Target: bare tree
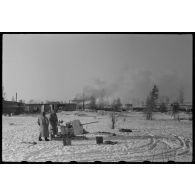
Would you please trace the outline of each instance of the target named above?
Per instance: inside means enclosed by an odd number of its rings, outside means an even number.
[[[172,102],[172,115],[174,118],[175,120],[176,118],[176,116],[179,111],[179,103],[178,102],[174,102],[173,104]],[[179,120],[179,117],[178,118]]]
[[[118,98],[117,97],[116,104],[117,111],[120,111],[122,106],[121,100],[122,99]]]
[[[146,100],[146,105],[145,112],[147,121],[148,120],[152,120],[152,113],[153,107],[152,103],[151,98],[149,95]]]
[[[179,91],[179,103],[182,104],[184,103],[184,91],[182,87]]]
[[[117,117],[115,112],[113,112],[110,114],[111,120],[111,124],[112,124],[111,128],[114,129],[115,129],[116,121],[117,121]]]
[[[113,110],[116,111],[120,111],[120,110],[122,106],[122,104],[120,98],[116,98],[118,99],[114,99],[112,105]]]
[[[94,96],[91,96],[90,99],[90,109],[95,110],[96,108],[96,100]]]

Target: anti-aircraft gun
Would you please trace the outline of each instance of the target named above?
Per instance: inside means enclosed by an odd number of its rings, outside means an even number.
[[[67,125],[60,125],[61,133],[62,135],[69,136],[73,136],[82,135],[86,133],[85,128],[84,130],[83,126],[86,125],[94,123],[97,123],[98,121],[91,122],[85,123],[81,123],[80,120],[74,120],[72,121],[71,121],[67,123],[65,124]]]

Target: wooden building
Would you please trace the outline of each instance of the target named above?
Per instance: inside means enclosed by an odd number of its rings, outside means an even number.
[[[59,110],[68,111],[75,111],[77,107],[77,104],[73,103],[67,103],[65,104],[58,104],[58,108]]]
[[[26,113],[39,113],[43,111],[47,113],[51,111],[51,107],[52,108],[50,104],[25,104],[25,109],[24,109]]]
[[[11,101],[7,101],[3,100],[2,102],[3,106],[3,114],[13,114],[30,113],[40,113],[41,111],[45,111],[43,112],[48,113],[55,109],[57,110],[70,111],[75,111],[77,107],[77,104],[73,103],[69,103],[63,104],[57,103],[39,104],[26,104],[19,102]]]
[[[3,112],[1,113],[6,114],[10,114],[8,115],[13,114],[19,114],[23,113],[25,108],[25,104],[23,103],[18,102],[14,101],[9,101],[3,100],[3,110],[2,110]]]
[[[18,103],[14,101],[9,101],[3,100],[3,114],[16,114],[17,112],[18,107]]]

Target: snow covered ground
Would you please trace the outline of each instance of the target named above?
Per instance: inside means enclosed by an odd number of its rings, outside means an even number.
[[[2,135],[2,157],[4,162],[19,162],[23,161],[36,162],[43,162],[47,161],[58,162],[68,162],[72,161],[83,162],[93,162],[95,161],[110,162],[126,161],[131,162],[142,162],[147,160],[154,162],[166,162],[170,160],[185,162],[192,162],[192,121],[188,120],[183,120],[179,121],[173,120],[171,116],[166,114],[155,113],[154,120],[151,121],[145,120],[143,113],[132,112],[130,113],[124,112],[118,117],[115,130],[111,129],[111,120],[108,112],[76,112],[61,112],[57,114],[59,120],[63,120],[65,123],[72,120],[79,119],[83,123],[97,121],[99,122],[83,126],[90,133],[85,135],[87,139],[72,139],[72,146],[63,146],[62,140],[54,140],[47,142],[46,141],[38,142],[38,136],[39,132],[37,122],[37,115],[22,115],[9,117],[4,115],[2,119],[3,124]],[[95,138],[98,135],[102,135],[105,141],[109,140],[118,143],[114,145],[104,144],[97,146]],[[119,128],[125,128],[132,129],[133,132],[127,133],[119,132]],[[181,113],[182,117],[187,119],[190,116]],[[116,134],[117,135],[109,134],[108,132]],[[106,132],[108,133],[99,133],[101,132]]]

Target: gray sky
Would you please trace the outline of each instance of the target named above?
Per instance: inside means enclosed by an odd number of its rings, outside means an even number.
[[[123,103],[132,102],[134,99],[145,100],[154,83],[158,85],[161,96],[168,96],[172,99],[176,99],[180,88],[183,87],[186,101],[192,101],[192,35],[160,35],[106,34],[102,35],[88,34],[74,34],[70,35],[66,34],[62,35],[58,34],[54,35],[50,34],[46,35],[26,34],[27,35],[17,34],[3,35],[3,83],[8,100],[18,92],[18,99],[23,99],[27,101],[31,99],[40,100],[62,100],[68,101],[83,91],[88,95],[97,95],[104,89],[104,97],[121,97]]]

